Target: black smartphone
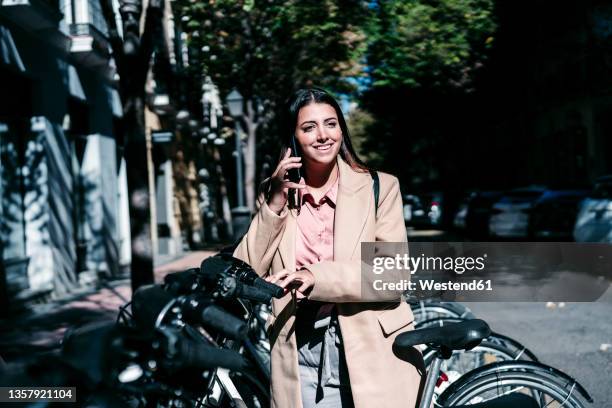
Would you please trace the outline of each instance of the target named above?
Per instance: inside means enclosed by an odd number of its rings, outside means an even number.
[[[302,173],[300,168],[294,168],[288,170],[288,178],[291,182],[298,183],[302,177]],[[291,139],[291,143],[289,147],[291,148],[291,157],[301,157],[301,153],[298,149],[295,134]]]
[[[290,209],[299,209],[299,195],[297,189],[290,188],[288,191],[288,203]],[[287,175],[289,180],[295,183],[299,183],[302,177],[302,173],[300,168],[293,168],[288,170]],[[291,143],[289,147],[291,148],[291,157],[301,157],[301,153],[298,149],[295,134],[291,139]]]

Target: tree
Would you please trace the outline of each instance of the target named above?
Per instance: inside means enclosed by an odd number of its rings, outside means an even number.
[[[368,28],[368,45],[367,59],[370,87],[360,98],[361,106],[376,119],[367,128],[363,145],[366,150],[375,149],[386,153],[376,156],[373,164],[400,176],[402,181],[415,187],[427,184],[427,188],[440,188],[435,183],[452,184],[459,172],[456,165],[468,140],[457,129],[472,119],[470,109],[479,72],[484,67],[494,40],[496,25],[493,16],[493,0],[390,0],[376,2],[373,7],[375,16]]]
[[[257,1],[213,0],[206,2],[193,2],[189,0],[178,0],[176,4],[183,20],[182,29],[187,33],[192,62],[190,68],[192,78],[201,79],[206,75],[210,76],[224,97],[234,88],[243,95],[245,102],[242,124],[247,136],[245,160],[245,182],[247,205],[253,211],[255,198],[255,188],[257,135],[264,126],[272,146],[265,148],[266,142],[258,145],[273,156],[278,148],[277,128],[275,121],[275,113],[292,91],[303,85],[317,85],[329,88],[337,92],[350,92],[353,88],[346,78],[360,74],[360,57],[365,53],[365,37],[361,26],[370,14],[366,1],[350,0],[301,1],[283,1],[279,0]]]
[[[495,26],[492,16],[493,10],[493,0],[420,0],[398,1],[378,1],[377,18],[372,26],[368,55],[373,87],[410,88],[455,88],[469,91],[474,79],[475,72],[482,66],[487,57],[487,51],[492,45]]]
[[[142,11],[142,4],[140,0],[121,0],[119,9],[122,23],[122,37],[119,33],[117,26],[111,0],[101,0],[102,9],[108,27],[111,46],[119,77],[119,88],[123,109],[123,118],[124,156],[126,161],[130,216],[132,261],[131,262],[131,283],[133,291],[142,285],[154,282],[151,235],[150,194],[148,184],[147,149],[144,118],[145,100],[145,87],[156,42],[160,44],[165,42],[159,40],[162,27],[162,18],[164,10],[164,0],[149,0],[147,7],[143,29],[139,29]],[[165,54],[163,47],[160,47],[161,55]]]

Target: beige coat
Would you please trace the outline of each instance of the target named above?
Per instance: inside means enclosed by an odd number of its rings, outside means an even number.
[[[359,286],[345,282],[360,282],[360,268],[361,242],[383,241],[405,242],[407,237],[402,213],[402,201],[397,178],[379,171],[380,189],[378,215],[375,221],[373,188],[370,174],[355,171],[339,157],[339,184],[334,224],[334,262],[327,261],[308,266],[315,276],[315,284],[309,299],[337,303],[340,324],[353,397],[356,408],[411,408],[415,406],[421,375],[414,366],[397,358],[392,351],[392,343],[397,334],[412,329],[413,314],[405,302],[360,302]],[[284,269],[295,270],[296,212],[285,209],[279,216],[271,212],[260,195],[258,210],[247,233],[235,251],[235,256],[249,263],[260,276],[277,273]],[[300,390],[296,341],[294,331],[296,301],[295,294],[291,293],[280,299],[273,299],[270,331],[271,350],[271,387],[273,408],[302,408]],[[417,355],[415,365],[421,356]]]

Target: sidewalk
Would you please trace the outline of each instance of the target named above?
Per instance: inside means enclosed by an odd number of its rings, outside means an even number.
[[[116,317],[119,307],[127,302],[131,297],[130,280],[125,279],[107,283],[101,289],[89,291],[88,293],[77,295],[71,298],[38,305],[32,305],[30,309],[12,318],[0,320],[0,356],[8,362],[19,358],[36,351],[44,351],[58,345],[67,329],[71,327],[102,319],[112,319]],[[202,260],[218,252],[211,250],[188,252],[182,257],[158,266],[154,270],[156,282],[161,282],[166,274],[187,269],[191,267],[199,267]]]

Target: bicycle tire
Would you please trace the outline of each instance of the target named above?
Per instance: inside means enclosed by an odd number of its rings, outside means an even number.
[[[269,408],[270,401],[271,395],[270,397],[269,385],[259,380],[255,374],[249,370],[247,370],[240,372],[230,372],[230,377],[234,383],[242,398],[248,408]]]
[[[551,408],[559,407],[570,408],[583,408],[587,406],[585,401],[592,402],[591,398],[581,385],[575,380],[560,371],[539,363],[531,362],[500,362],[487,367],[482,367],[466,374],[446,389],[437,399],[437,404],[444,407],[450,407],[475,403],[482,403],[510,393],[528,391],[539,403]],[[556,401],[558,405],[551,405]]]
[[[428,301],[409,302],[415,319],[416,324],[428,320],[439,318],[455,318],[471,319],[476,318],[469,308],[459,303],[451,302],[443,302],[431,300],[426,300]]]
[[[440,395],[444,390],[463,375],[478,367],[496,362],[507,361],[516,361],[517,358],[526,357],[525,355],[495,343],[486,341],[468,351],[456,350],[449,359],[445,359],[442,363],[441,370],[445,375],[445,380],[436,385],[435,394]],[[436,349],[428,348],[423,353],[425,366],[429,369],[432,362],[437,353]]]
[[[485,353],[501,357],[500,361],[515,361],[516,359],[517,353],[510,349],[495,343],[484,340],[479,345],[468,351],[462,350],[455,350],[451,359],[455,356],[460,355],[481,353]],[[426,367],[430,365],[437,352],[435,349],[428,348],[423,353],[423,357]],[[477,367],[473,367],[469,370],[476,368]]]

